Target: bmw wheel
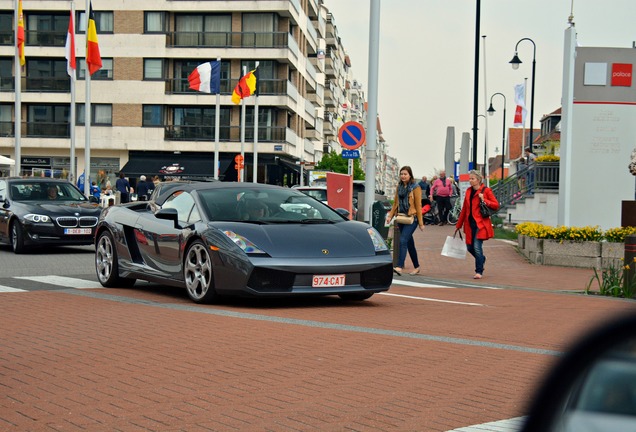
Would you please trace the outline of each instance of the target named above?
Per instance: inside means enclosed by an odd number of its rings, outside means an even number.
[[[119,277],[118,270],[118,261],[116,249],[111,233],[108,231],[103,231],[99,236],[96,244],[95,259],[96,274],[100,283],[105,287],[132,287],[135,283],[137,279]]]
[[[21,228],[20,223],[15,219],[11,225],[10,233],[12,248],[15,254],[21,254],[25,251],[24,238],[24,234]]]
[[[183,268],[185,284],[189,296],[195,303],[208,303],[215,299],[216,295],[213,285],[213,273],[211,257],[205,246],[201,241],[197,240],[192,243],[187,250]]]

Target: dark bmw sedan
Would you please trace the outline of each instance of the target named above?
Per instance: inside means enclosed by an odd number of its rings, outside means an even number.
[[[101,210],[97,203],[85,197],[76,186],[65,180],[46,178],[28,178],[10,177],[0,179],[0,243],[10,244],[15,254],[22,253],[30,246],[39,246],[91,245],[94,240],[94,232]]]

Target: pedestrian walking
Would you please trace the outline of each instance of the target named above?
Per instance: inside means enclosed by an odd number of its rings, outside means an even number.
[[[431,199],[436,201],[440,218],[439,225],[445,225],[447,220],[447,215],[451,208],[451,197],[453,193],[452,182],[446,178],[446,174],[445,170],[441,170],[439,176],[435,181],[431,187]]]
[[[136,187],[139,200],[142,201],[147,201],[149,197],[150,192],[149,192],[151,188],[154,188],[151,183],[147,182],[146,177],[145,175],[141,175]]]
[[[119,173],[119,177],[116,182],[115,189],[120,192],[120,203],[128,203],[130,200],[130,193],[131,189],[130,184],[126,178],[123,171]]]
[[[405,218],[410,218],[410,222],[402,223],[396,219],[397,226],[400,234],[399,239],[399,253],[397,265],[393,270],[397,275],[401,275],[405,264],[407,252],[415,269],[408,274],[415,275],[420,273],[420,266],[414,241],[413,234],[419,225],[420,230],[424,230],[424,225],[422,213],[422,195],[420,187],[413,177],[411,166],[403,166],[399,172],[399,182],[396,188],[393,205],[387,216],[387,225],[394,216],[403,214]]]
[[[469,172],[469,182],[471,187],[466,192],[463,206],[456,224],[456,232],[463,227],[468,252],[475,258],[475,272],[474,279],[481,279],[483,275],[486,258],[483,252],[483,242],[488,239],[494,237],[494,232],[490,217],[483,216],[480,210],[480,202],[484,202],[490,209],[495,210],[499,209],[499,204],[491,189],[483,185],[483,179],[480,173],[474,169]]]

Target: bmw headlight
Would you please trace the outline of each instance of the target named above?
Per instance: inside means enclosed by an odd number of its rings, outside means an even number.
[[[38,223],[47,223],[51,221],[50,217],[46,215],[32,214],[28,214],[24,216],[25,219],[31,222]]]
[[[386,243],[382,237],[377,230],[371,227],[371,228],[366,229],[369,234],[373,243],[375,250],[375,252],[386,251],[388,250],[388,247]]]
[[[249,254],[265,254],[267,253],[258,248],[255,244],[251,242],[246,238],[242,236],[231,231],[224,231],[224,234],[246,253]]]

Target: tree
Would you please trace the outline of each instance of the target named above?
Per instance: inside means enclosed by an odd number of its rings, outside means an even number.
[[[323,155],[322,159],[315,167],[316,170],[332,171],[333,172],[347,174],[348,172],[348,160],[341,157],[341,155],[332,150],[332,151]],[[353,172],[353,180],[365,180],[365,174],[360,165],[360,159],[354,159]]]

